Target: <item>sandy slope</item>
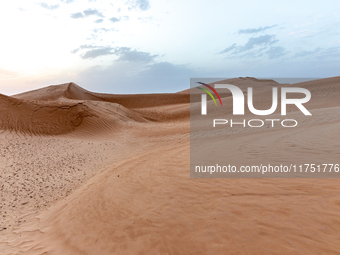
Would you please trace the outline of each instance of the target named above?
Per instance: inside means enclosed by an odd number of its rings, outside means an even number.
[[[0,136],[1,214],[0,254],[340,254],[340,200],[338,179],[189,179],[189,112],[188,97],[176,98],[176,94],[147,95],[143,97],[106,95],[98,99],[98,94],[86,91],[75,85],[66,84],[26,93],[13,97],[1,96],[1,107],[6,110],[0,116],[3,129],[7,130]],[[284,162],[300,158],[307,160],[329,160],[340,159],[339,132],[340,119],[339,110],[340,77],[322,80],[302,83],[295,86],[308,88],[312,94],[312,101],[307,105],[315,117],[303,120],[300,127],[286,132],[281,129],[274,129],[269,132],[261,129],[254,132],[244,132],[240,129],[219,131],[215,133],[198,133],[202,138],[217,139],[222,143],[230,143],[229,157],[241,162],[269,157],[277,157]],[[258,107],[267,107],[260,101],[270,93],[265,88],[259,95]],[[75,115],[83,118],[79,125],[72,125]],[[225,96],[223,103],[229,104],[231,99]],[[36,109],[45,109],[35,117]],[[68,108],[75,105],[79,107],[72,111]],[[250,82],[240,78],[241,83]],[[258,81],[247,78],[253,83]],[[297,111],[291,107],[290,112]]]

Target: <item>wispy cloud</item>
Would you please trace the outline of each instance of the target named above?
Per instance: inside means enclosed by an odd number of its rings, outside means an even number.
[[[275,36],[276,35],[270,35],[266,34],[268,35],[264,35],[257,37],[253,37],[249,38],[246,44],[242,46],[237,46],[236,42],[232,45],[219,52],[219,54],[225,54],[223,53],[233,52],[233,54],[239,53],[251,50],[252,49],[257,46],[267,46],[275,43],[279,41],[278,40],[274,40]]]
[[[280,46],[275,46],[277,47],[271,47],[264,53],[268,54],[268,58],[271,59],[276,59],[284,56],[288,53],[284,48]]]
[[[314,55],[321,52],[322,49],[319,47],[314,50],[312,51],[305,51],[307,50],[301,51],[296,53],[294,57],[304,57],[312,55]]]
[[[153,62],[156,57],[158,57],[158,55],[151,55],[151,54],[147,52],[143,52],[135,50],[131,50],[131,48],[125,47],[119,47],[121,48],[116,48],[115,53],[119,57],[117,61],[121,61],[140,62],[144,62],[148,63],[149,62]]]
[[[85,17],[94,15],[100,17],[104,17],[104,15],[102,13],[95,9],[86,9],[88,10],[84,10],[83,12],[85,16]]]
[[[333,61],[336,60],[335,63],[338,63],[340,58],[340,47],[336,47],[324,48],[318,47],[313,50],[308,51],[306,50],[297,52],[294,56],[294,58],[310,59],[314,60],[323,61],[326,59],[328,60],[332,59]]]
[[[67,4],[72,3],[75,1],[73,0],[62,0],[60,1]]]
[[[75,19],[87,17],[92,16],[96,16],[102,18],[105,16],[99,11],[95,9],[88,9],[81,12],[73,13],[69,16],[74,19]],[[103,19],[99,19],[93,22],[98,23],[104,22],[103,21]]]
[[[136,3],[141,10],[145,11],[149,9],[150,7],[149,1],[147,0],[137,0]]]
[[[109,19],[111,22],[116,23],[114,22],[118,22],[121,20],[115,17],[113,17]]]
[[[237,46],[235,42],[234,44],[230,46],[219,52],[219,54],[221,54],[229,52],[237,48]]]
[[[252,49],[256,46],[264,46],[273,44],[279,41],[277,40],[273,40],[275,37],[275,35],[264,35],[262,36],[249,38],[247,43],[243,46],[242,46],[237,50],[240,52],[247,51]]]
[[[83,49],[91,49],[98,48],[98,46],[88,45],[81,45],[80,47],[71,51],[71,53],[75,54],[76,53],[80,50]]]
[[[252,34],[262,32],[269,29],[278,26],[276,25],[271,25],[273,26],[268,26],[256,28],[251,28],[238,30],[238,34]]]
[[[109,28],[96,28],[92,30],[94,33],[98,33],[103,32],[103,33],[115,31],[117,30],[113,28],[107,29]]]
[[[76,19],[80,18],[84,18],[84,16],[82,12],[77,12],[79,13],[74,13],[70,15],[71,18]]]
[[[262,36],[254,37],[249,38],[247,42],[243,45],[238,45],[235,43],[230,46],[219,52],[219,54],[226,54],[230,57],[237,57],[241,58],[246,57],[252,57],[250,58],[258,57],[266,55],[269,59],[273,59],[281,57],[287,54],[287,51],[281,46],[271,46],[279,41],[275,37],[275,35],[271,35],[267,34]]]
[[[88,51],[81,55],[81,58],[84,59],[92,59],[101,56],[116,54],[113,51],[112,53],[113,48],[109,47],[103,47],[101,48],[95,49]]]
[[[42,2],[44,3],[40,3],[40,6],[46,9],[50,10],[54,10],[59,8],[60,7],[59,4],[54,5],[50,5],[46,3]]]
[[[83,50],[88,50],[83,53],[79,56],[83,59],[93,59],[101,56],[112,55],[118,56],[117,62],[140,62],[149,63],[154,61],[158,56],[159,55],[153,55],[147,52],[144,52],[136,50],[137,49],[132,50],[131,48],[127,47],[108,47],[93,45],[82,45],[78,48],[73,50],[72,53],[76,53]]]
[[[147,10],[151,7],[149,1],[147,0],[130,0],[126,3],[131,6],[129,6],[129,10],[138,9],[143,10],[141,11],[145,11]]]

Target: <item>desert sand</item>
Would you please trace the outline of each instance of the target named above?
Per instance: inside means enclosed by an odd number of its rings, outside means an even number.
[[[88,91],[73,83],[66,83],[11,96],[0,95],[0,254],[94,254],[262,254],[340,254],[340,179],[273,178],[215,179],[190,179],[190,90],[166,94],[119,95],[101,94]],[[303,158],[307,161],[340,160],[340,76],[295,84],[294,86],[308,88],[313,95],[307,107],[313,114],[313,118],[303,120],[300,126],[288,131],[277,128],[269,131],[264,128],[251,132],[240,129],[225,129],[209,135],[209,139],[231,144],[227,156],[238,162],[243,162],[281,155],[278,161],[287,162]],[[267,87],[278,86],[274,81],[263,81],[248,77],[231,79],[228,83],[237,85],[243,89],[250,86],[260,88],[257,106],[265,108],[269,105],[262,104],[261,95],[268,96]],[[231,94],[224,94],[222,100],[224,104],[231,105]],[[292,107],[287,110],[294,115],[298,110]],[[202,139],[206,138],[207,133],[201,132]]]

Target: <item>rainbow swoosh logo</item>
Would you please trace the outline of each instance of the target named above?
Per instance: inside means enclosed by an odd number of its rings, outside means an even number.
[[[222,107],[222,102],[220,97],[216,90],[211,86],[207,84],[200,82],[196,82],[198,83],[205,86],[210,89],[210,90],[214,92],[214,93],[218,98],[221,105]],[[206,92],[213,100],[215,104],[216,105],[217,105],[216,101],[214,97],[211,93],[211,92],[206,89],[199,87],[197,87],[197,88],[202,90]]]

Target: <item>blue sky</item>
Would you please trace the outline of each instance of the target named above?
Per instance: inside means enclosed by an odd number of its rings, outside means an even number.
[[[143,93],[174,92],[188,88],[192,77],[234,77],[243,76],[266,77],[297,77],[320,78],[340,75],[340,2],[335,0],[315,1],[295,0],[278,1],[256,0],[225,1],[177,0],[53,0],[45,1],[13,0],[0,2],[0,93],[8,95],[42,87],[72,81],[89,90],[110,93]]]

